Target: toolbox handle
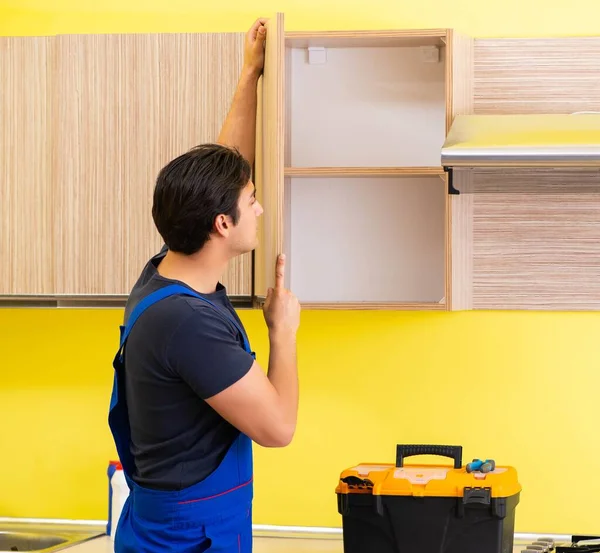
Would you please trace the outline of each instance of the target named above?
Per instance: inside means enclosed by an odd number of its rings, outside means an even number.
[[[396,461],[396,467],[403,467],[404,458],[419,455],[435,455],[448,457],[454,460],[454,468],[459,470],[462,466],[462,446],[434,445],[405,445],[397,444]]]

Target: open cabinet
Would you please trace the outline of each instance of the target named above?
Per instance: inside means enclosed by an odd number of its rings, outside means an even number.
[[[265,68],[259,87],[256,180],[258,195],[265,209],[262,217],[260,246],[255,253],[255,295],[260,301],[274,281],[275,256],[282,251],[288,256],[286,283],[306,308],[447,309],[450,305],[448,278],[450,262],[448,182],[440,163],[440,151],[454,115],[472,110],[472,40],[448,30],[299,32],[284,32],[284,14],[278,14],[268,22]]]

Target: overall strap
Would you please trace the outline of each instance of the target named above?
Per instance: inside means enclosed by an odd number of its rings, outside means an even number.
[[[131,313],[125,325],[121,327],[121,336],[119,354],[121,354],[125,343],[134,325],[144,311],[161,300],[173,295],[186,295],[194,297],[208,304],[227,322],[234,325],[235,329],[240,332],[244,342],[244,349],[250,354],[250,347],[245,333],[233,317],[226,314],[212,302],[206,298],[186,287],[178,284],[174,284],[159,289],[144,297],[135,307]]]

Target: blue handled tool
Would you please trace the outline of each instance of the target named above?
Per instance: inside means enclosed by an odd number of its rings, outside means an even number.
[[[466,465],[466,471],[469,473],[476,471],[477,471],[482,467],[483,463],[484,462],[479,459],[474,459],[474,460]]]
[[[495,461],[493,460],[486,460],[482,465],[480,469],[481,472],[485,473],[490,472],[495,470]]]
[[[487,459],[483,461],[479,459],[475,459],[471,463],[466,464],[466,470],[468,473],[475,472],[481,472],[486,473],[495,470],[495,461],[491,459]]]

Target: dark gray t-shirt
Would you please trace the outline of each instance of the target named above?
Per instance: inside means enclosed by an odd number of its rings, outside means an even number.
[[[243,348],[243,338],[239,331],[215,312],[214,308],[197,298],[179,295],[167,297],[149,308],[141,315],[131,331],[124,351],[126,392],[136,472],[133,479],[140,485],[154,489],[179,490],[202,480],[216,468],[239,432],[208,405],[204,400],[222,391],[237,381],[249,371],[255,358]],[[126,306],[126,319],[139,301],[152,292],[170,284],[186,284],[159,276],[156,267],[167,251],[164,247],[146,266],[132,290]],[[213,294],[201,294],[243,327],[223,287],[220,283]]]

